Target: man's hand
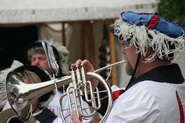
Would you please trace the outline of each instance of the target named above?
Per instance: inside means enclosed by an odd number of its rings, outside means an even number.
[[[94,68],[92,64],[87,60],[84,60],[78,59],[75,63],[71,64],[71,69],[72,67],[75,71],[76,68],[79,68],[80,69],[82,65],[84,68],[85,72],[94,72]],[[99,82],[98,80],[93,78],[89,78],[89,79],[91,82],[93,88],[97,87],[97,86]],[[70,72],[67,73],[70,74]]]
[[[77,117],[77,113],[75,112],[76,111],[72,112],[72,117],[73,123],[81,123],[81,120],[80,122],[78,115]]]

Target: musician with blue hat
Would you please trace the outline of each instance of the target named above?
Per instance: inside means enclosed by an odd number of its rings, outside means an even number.
[[[171,62],[175,59],[179,57],[181,53],[185,52],[185,28],[182,27],[168,20],[156,13],[141,13],[129,11],[125,11],[121,13],[119,18],[115,20],[114,24],[110,26],[110,30],[114,35],[121,43],[122,47],[121,51],[126,61],[126,73],[132,76],[127,86],[124,90],[119,89],[113,92],[113,96],[114,104],[110,113],[106,121],[108,123],[114,122],[119,123],[185,123],[185,81],[178,64]],[[85,69],[89,72],[89,71],[93,72],[94,68],[91,63],[87,60],[83,60],[79,59],[75,63],[71,65],[72,67],[79,66],[83,64]],[[104,109],[106,109],[106,102],[101,102],[104,104],[99,111],[100,115],[104,115]],[[100,83],[90,80],[93,86],[101,87]],[[75,112],[73,115],[73,121],[76,123],[80,122],[77,119]]]

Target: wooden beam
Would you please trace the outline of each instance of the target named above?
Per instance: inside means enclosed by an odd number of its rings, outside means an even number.
[[[81,43],[80,41],[81,47],[81,59],[85,59],[86,57],[86,22],[84,21],[79,23],[81,23]]]
[[[66,46],[66,41],[65,28],[65,22],[62,22],[62,42],[63,46]]]
[[[115,40],[114,36],[110,31],[109,36],[109,40],[110,52],[110,56],[111,64],[116,62],[116,54],[115,50],[116,52],[115,45]],[[112,78],[111,82],[112,80],[112,85],[117,85],[117,72],[116,67],[113,67],[112,70],[112,75],[111,80]],[[108,26],[114,23],[115,22],[111,20],[109,21],[108,22]]]
[[[86,39],[87,42],[88,58],[90,62],[91,62],[93,66],[96,66],[96,64],[95,60],[96,62],[95,57],[95,44],[93,43],[95,43],[94,39],[93,28],[93,24],[89,21],[88,20],[86,29],[87,33],[87,41]]]

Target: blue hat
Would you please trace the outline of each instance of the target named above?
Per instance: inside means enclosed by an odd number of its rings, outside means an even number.
[[[120,13],[120,18],[116,20],[115,21],[115,22],[110,28],[113,33],[121,42],[129,40],[130,44],[136,46],[137,50],[137,52],[141,52],[139,53],[144,54],[148,51],[147,50],[148,47],[152,47],[154,51],[154,53],[146,59],[146,61],[150,61],[154,60],[157,58],[164,60],[164,56],[169,56],[169,54],[176,53],[185,52],[185,28],[182,27],[168,20],[161,16],[156,13],[140,13],[128,11],[127,11]],[[172,58],[167,58],[170,59]]]

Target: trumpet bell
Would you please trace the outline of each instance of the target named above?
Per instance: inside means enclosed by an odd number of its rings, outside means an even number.
[[[31,100],[27,100],[26,98],[20,98],[20,96],[22,97],[26,97],[23,95],[25,95],[29,92],[25,87],[23,82],[22,84],[22,79],[20,77],[16,72],[12,71],[13,72],[8,73],[6,80],[6,84],[7,98],[9,102],[11,107],[15,113],[18,118],[22,121],[24,122],[28,121],[32,113]],[[19,87],[20,88],[21,87],[24,86],[24,90],[20,91]]]

